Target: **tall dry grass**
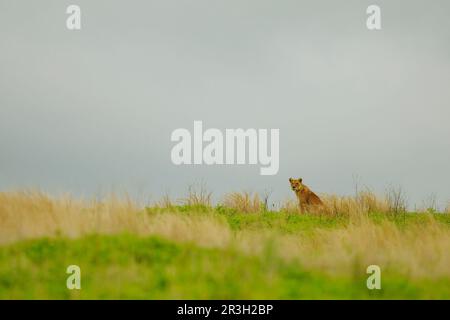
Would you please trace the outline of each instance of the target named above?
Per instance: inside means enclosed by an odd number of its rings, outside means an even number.
[[[335,216],[335,215],[355,217],[372,212],[385,213],[391,213],[391,207],[389,201],[385,198],[380,198],[371,192],[367,191],[361,191],[355,197],[349,196],[322,195],[323,206],[312,209],[314,213],[320,213]]]
[[[299,209],[298,200],[290,198],[288,198],[281,202],[280,206],[279,204],[280,212],[282,212],[292,214],[294,214],[299,213]]]
[[[324,194],[320,195],[323,205],[309,208],[309,213],[333,216],[347,216],[355,218],[359,218],[361,215],[365,215],[369,213],[379,213],[389,215],[405,213],[407,209],[406,199],[401,189],[388,189],[387,193],[383,196],[378,196],[370,190],[358,191],[355,196],[341,196]],[[299,213],[299,208],[297,200],[287,199],[281,206],[280,210],[284,212],[295,213]]]
[[[209,207],[211,206],[211,202],[212,194],[211,192],[207,190],[205,184],[200,184],[198,185],[190,185],[188,188],[187,196],[186,197],[179,200],[180,203],[184,205],[195,206],[200,206]]]
[[[10,243],[21,240],[62,235],[69,237],[77,237],[94,233],[103,234],[115,234],[125,232],[133,233],[139,235],[161,235],[175,240],[186,241],[199,241],[206,244],[215,244],[217,237],[223,238],[228,236],[228,231],[221,227],[226,224],[220,217],[212,218],[199,215],[195,216],[185,216],[173,213],[156,214],[152,215],[148,214],[127,197],[122,198],[112,195],[102,201],[92,200],[77,200],[68,196],[64,197],[53,198],[46,194],[39,192],[14,192],[12,193],[0,193],[0,244]]]
[[[379,223],[375,223],[367,218],[363,218],[348,224],[345,228],[328,229],[321,229],[316,231],[314,236],[310,238],[303,238],[296,236],[282,237],[277,240],[281,248],[280,253],[287,259],[298,259],[305,265],[314,270],[322,270],[331,274],[348,273],[355,268],[360,269],[372,264],[379,265],[382,269],[400,273],[415,277],[431,278],[450,277],[450,235],[449,228],[439,223],[431,215],[421,225],[415,224],[403,229],[395,225],[392,221],[386,220]]]
[[[323,198],[328,210],[333,214],[347,214],[350,218],[348,224],[331,229],[319,228],[311,233],[305,234],[301,232],[290,234],[275,230],[266,229],[256,230],[252,229],[232,230],[225,217],[212,211],[206,214],[181,214],[167,210],[162,213],[148,214],[127,197],[121,198],[113,196],[101,201],[95,200],[78,200],[68,196],[53,198],[41,192],[10,192],[0,194],[0,243],[4,244],[26,239],[57,236],[78,237],[91,233],[110,234],[127,232],[139,235],[158,235],[174,241],[193,242],[200,246],[225,248],[232,247],[252,255],[263,254],[268,246],[284,259],[298,259],[307,268],[333,273],[351,272],[358,265],[378,264],[384,269],[393,268],[399,272],[412,276],[429,277],[450,277],[450,234],[449,227],[437,222],[432,214],[425,215],[426,219],[419,224],[414,224],[406,228],[401,228],[388,219],[376,223],[365,214],[371,210],[387,212],[389,204],[385,199],[379,200],[368,194],[353,198],[329,196]],[[254,195],[233,196],[229,205],[234,206],[244,213],[255,211],[260,203]]]
[[[266,207],[261,200],[260,196],[256,193],[246,192],[233,192],[225,195],[221,205],[235,210],[239,212],[248,213],[253,213],[260,212]]]

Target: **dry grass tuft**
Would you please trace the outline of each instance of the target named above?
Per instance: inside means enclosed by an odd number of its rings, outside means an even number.
[[[387,200],[378,198],[376,195],[369,191],[363,191],[358,193],[355,197],[347,196],[342,197],[334,195],[322,195],[323,206],[316,209],[316,212],[328,215],[336,216],[337,215],[354,217],[372,212],[387,213],[390,207]]]
[[[20,192],[16,193],[0,193],[0,243],[9,243],[20,240],[50,236],[64,235],[70,237],[77,237],[93,233],[106,234],[114,234],[124,232],[128,232],[140,235],[161,235],[175,240],[186,241],[196,241],[204,245],[217,245],[218,239],[222,240],[230,238],[230,231],[224,221],[220,217],[214,218],[202,216],[194,216],[186,217],[170,213],[150,215],[143,211],[127,198],[120,198],[112,196],[100,202],[95,200],[91,201],[75,200],[69,197],[63,197],[54,199],[44,193],[36,192]]]
[[[195,206],[201,206],[210,207],[211,205],[211,201],[212,193],[208,191],[206,187],[203,183],[199,185],[193,185],[189,186],[188,190],[188,194],[186,198],[181,199],[179,202],[184,205]]]
[[[436,194],[431,194],[424,200],[423,200],[421,205],[417,208],[416,209],[417,212],[426,213],[433,213],[438,212],[437,199],[437,198]]]
[[[328,230],[324,229],[317,230],[312,238],[293,236],[289,238],[283,237],[278,239],[281,253],[287,259],[301,259],[302,263],[312,269],[325,271],[331,274],[348,273],[354,268],[361,269],[372,264],[378,265],[384,270],[391,270],[407,274],[414,277],[435,278],[450,276],[450,233],[447,227],[440,224],[431,216],[421,225],[412,225],[405,229],[401,229],[392,222],[387,220],[377,224],[365,218],[349,223],[346,227]]]
[[[389,189],[384,197],[380,197],[371,191],[370,190],[360,191],[354,196],[341,196],[324,194],[320,195],[323,205],[309,208],[309,213],[321,215],[334,216],[346,216],[356,218],[362,215],[366,215],[369,213],[379,213],[388,215],[404,213],[406,212],[406,200],[401,190],[402,189]],[[281,206],[281,211],[285,212],[294,213],[299,212],[297,200],[287,199]]]
[[[175,206],[173,202],[168,194],[165,194],[160,200],[156,202],[154,206],[158,208],[171,209]]]
[[[225,195],[222,203],[225,207],[233,209],[239,212],[248,213],[252,213],[261,212],[264,207],[264,205],[261,200],[257,193],[243,192],[241,193],[237,192],[233,192]]]
[[[282,212],[290,214],[294,214],[299,213],[299,208],[298,201],[299,200],[290,198],[283,201],[280,206],[280,212]]]

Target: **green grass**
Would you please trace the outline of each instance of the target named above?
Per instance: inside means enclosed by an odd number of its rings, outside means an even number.
[[[290,233],[307,232],[319,228],[330,228],[337,227],[345,223],[344,219],[306,215],[300,215],[269,212],[264,213],[240,214],[232,214],[226,216],[228,222],[232,229],[237,230],[255,230],[268,229],[285,233]]]
[[[244,213],[221,206],[173,206],[169,208],[150,207],[143,210],[118,206],[114,215],[100,206],[88,210],[76,219],[63,211],[66,207],[49,207],[47,200],[21,203],[11,200],[14,207],[21,204],[25,209],[19,212],[28,212],[36,202],[42,206],[29,214],[39,214],[43,223],[36,227],[51,237],[31,240],[13,237],[13,243],[0,245],[0,299],[439,299],[450,299],[450,279],[445,268],[448,257],[450,214],[410,213],[392,214],[371,212],[360,227],[352,228],[360,217],[315,215],[265,211],[256,213]],[[109,217],[114,235],[86,235],[82,232],[74,234],[79,238],[71,239],[64,236],[70,233],[73,220],[75,230],[97,218],[97,210]],[[366,266],[374,261],[382,261],[382,290],[368,290],[366,286]],[[78,265],[81,269],[81,290],[67,290],[66,285],[68,265]],[[9,227],[18,225],[24,221],[22,217],[9,214],[3,216]],[[67,222],[54,221],[55,214],[60,214]],[[137,227],[145,224],[158,226],[154,229]],[[63,229],[47,228],[47,224],[56,224]],[[392,250],[390,257],[383,256],[386,248]],[[97,227],[93,232],[106,232],[101,228]],[[297,246],[296,241],[302,241],[306,246]],[[398,261],[405,262],[402,267],[397,266]],[[33,231],[33,226],[28,225],[28,232]],[[25,231],[19,228],[14,235]],[[441,273],[427,272],[436,269]],[[405,258],[396,260],[397,255]],[[339,254],[333,256],[333,249]]]
[[[300,233],[322,229],[338,228],[345,227],[350,222],[349,217],[343,216],[333,216],[288,213],[275,211],[270,211],[254,213],[243,213],[221,206],[216,207],[180,205],[169,208],[160,208],[150,207],[146,208],[146,213],[150,214],[165,213],[167,212],[188,215],[205,215],[224,218],[233,230],[269,230],[284,233]],[[405,227],[413,225],[421,225],[433,218],[439,223],[450,227],[450,214],[434,213],[419,213],[411,212],[387,215],[382,213],[371,212],[368,216],[374,223],[381,223],[387,220],[393,222],[400,227]]]
[[[347,299],[450,298],[450,279],[435,280],[411,279],[404,275],[384,271],[382,277],[382,290],[369,291],[365,284],[367,276],[363,267],[356,267],[352,274],[345,276],[335,276],[305,271],[298,262],[287,262],[277,257],[269,246],[261,256],[245,255],[233,249],[214,249],[202,248],[190,243],[176,243],[156,237],[138,237],[126,234],[110,236],[90,236],[77,239],[58,238],[33,240],[0,247],[0,299],[202,299]],[[252,215],[229,218],[230,224],[235,228],[275,225],[290,232],[318,222],[308,218],[285,216],[281,218],[269,213],[257,222]],[[66,267],[73,264],[81,266],[81,290],[70,290],[66,289]]]

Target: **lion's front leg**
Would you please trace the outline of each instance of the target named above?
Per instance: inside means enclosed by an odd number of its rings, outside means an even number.
[[[304,213],[304,207],[301,200],[299,198],[299,213],[302,213],[300,214]]]

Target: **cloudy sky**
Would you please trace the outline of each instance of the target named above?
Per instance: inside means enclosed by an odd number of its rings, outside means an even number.
[[[390,186],[401,186],[408,196],[409,204],[419,206],[433,194],[443,206],[450,197],[450,1],[443,1],[256,0],[60,1],[0,0],[0,190],[7,190],[38,187],[52,193],[70,192],[82,196],[122,190],[156,199],[166,192],[176,198],[184,193],[189,184],[203,182],[217,196],[233,190],[273,191],[272,201],[293,197],[288,182],[289,177],[303,177],[305,183],[319,193],[352,194],[356,181],[381,193]],[[171,132],[177,128],[193,129],[193,120],[202,120],[205,128],[280,128],[280,170],[276,176],[259,176],[259,166],[174,166],[170,160]],[[71,4],[80,5],[82,13],[82,30],[70,32],[66,27],[66,7]],[[381,6],[382,31],[369,31],[366,27],[366,9],[371,3]]]

